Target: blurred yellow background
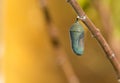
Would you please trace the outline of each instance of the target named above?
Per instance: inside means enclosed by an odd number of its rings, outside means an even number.
[[[0,80],[4,80],[4,83],[69,83],[64,71],[58,63],[58,60],[54,50],[50,41],[50,37],[47,30],[47,25],[45,21],[44,14],[42,10],[41,5],[39,0],[3,0],[2,3],[1,12],[0,27],[0,60],[0,72],[2,69],[2,72],[0,76]],[[83,25],[85,29],[85,51],[83,56],[77,56],[73,53],[70,45],[69,30],[70,27],[74,22],[76,18],[76,14],[69,4],[64,0],[48,0],[48,6],[47,4],[52,19],[55,25],[56,25],[60,35],[61,42],[66,53],[73,70],[81,83],[117,83],[116,75],[114,70],[100,46],[92,36],[88,29]],[[89,8],[85,10],[85,11],[95,24],[101,31],[106,38],[106,35],[102,27],[103,27],[99,15],[95,9],[94,10],[93,6],[89,6]],[[85,3],[83,4],[88,4],[90,2],[84,2]],[[2,51],[1,53],[1,48],[3,52],[4,50],[4,55]],[[75,79],[69,78],[73,81]],[[83,3],[82,1],[80,4]]]

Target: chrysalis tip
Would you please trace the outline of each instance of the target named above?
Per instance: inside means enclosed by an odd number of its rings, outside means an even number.
[[[72,48],[73,52],[77,55],[81,55],[79,56],[83,55],[84,51],[84,48],[80,46],[76,47],[72,46]]]

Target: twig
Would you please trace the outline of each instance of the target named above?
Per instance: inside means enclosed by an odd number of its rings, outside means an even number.
[[[65,53],[64,49],[61,44],[59,38],[59,34],[56,27],[55,26],[52,20],[47,7],[47,0],[41,0],[41,2],[45,16],[46,22],[48,26],[48,29],[51,40],[53,45],[53,49],[55,50],[55,54],[57,55],[57,60],[62,69],[63,70],[68,81],[68,83],[80,83],[79,80],[76,75],[73,69],[71,64],[68,59],[66,52]]]
[[[103,26],[107,36],[107,40],[108,42],[111,46],[111,49],[112,47],[115,53],[116,54],[118,54],[116,56],[118,59],[120,63],[120,55],[119,57],[120,50],[119,52],[120,49],[119,44],[120,40],[117,36],[117,39],[114,34],[114,30],[117,28],[113,28],[113,22],[111,22],[111,11],[109,5],[103,4],[103,2],[102,4],[103,0],[96,0],[98,1],[94,0],[93,0],[93,4],[98,12],[100,16]],[[103,6],[104,8],[104,13],[103,10]]]
[[[104,1],[102,0],[94,0],[92,1],[93,5],[98,13],[99,13],[101,20],[102,23],[107,36],[107,40],[109,44],[111,40],[111,38],[112,40],[111,35],[113,35],[113,24],[111,20],[111,13],[110,9],[108,5],[101,3]],[[103,11],[104,8],[104,13]]]
[[[118,79],[120,79],[120,66],[119,62],[114,53],[104,38],[100,32],[101,31],[97,28],[96,27],[93,23],[84,12],[77,2],[76,0],[68,0],[68,1],[74,9],[79,16],[83,18],[83,17],[85,18],[80,20],[85,24],[96,39],[99,43],[103,49],[107,56],[107,57],[110,61],[113,66],[114,70],[115,69]]]

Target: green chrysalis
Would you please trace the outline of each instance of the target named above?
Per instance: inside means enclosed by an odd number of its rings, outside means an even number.
[[[80,55],[82,55],[84,51],[84,29],[83,28],[78,21],[78,20],[71,26],[70,30],[70,34],[71,40],[72,48],[75,54]]]

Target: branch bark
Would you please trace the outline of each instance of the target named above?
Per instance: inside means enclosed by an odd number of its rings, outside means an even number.
[[[120,58],[119,54],[120,54],[119,50],[120,50],[119,44],[120,40],[118,37],[115,37],[114,32],[114,30],[117,28],[113,28],[113,23],[111,19],[111,12],[113,11],[110,10],[110,6],[103,3],[103,0],[96,0],[98,1],[94,0],[92,2],[95,7],[96,11],[99,13],[101,20],[102,23],[107,36],[107,40],[108,42],[111,46],[111,49],[112,47],[115,53],[116,54],[118,54],[116,56],[118,59],[120,63]],[[103,11],[104,8],[104,13]]]
[[[102,23],[107,36],[107,40],[109,44],[112,38],[111,37],[112,34],[113,36],[113,24],[111,20],[111,12],[109,6],[103,3],[103,0],[96,0],[98,1],[94,0],[92,1],[93,5],[98,13],[99,13],[101,20]],[[104,13],[103,11],[104,8]]]
[[[96,27],[93,23],[85,13],[79,5],[76,0],[68,0],[68,1],[73,8],[76,12],[78,15],[79,17],[80,15],[81,20],[88,28],[93,35],[101,46],[105,53],[106,53],[107,57],[111,63],[116,72],[118,79],[120,79],[120,64],[117,58],[112,50],[102,35],[99,29],[97,28]]]

